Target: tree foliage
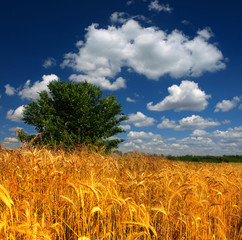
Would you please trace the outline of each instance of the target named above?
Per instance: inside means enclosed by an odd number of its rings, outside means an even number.
[[[242,156],[240,155],[232,155],[214,156],[195,156],[191,155],[179,156],[170,156],[172,155],[166,157],[171,160],[185,161],[200,162],[210,162],[214,163],[231,162],[238,162],[242,163]]]
[[[116,101],[116,97],[112,95],[103,96],[103,92],[96,86],[86,82],[78,83],[59,81],[52,81],[48,86],[49,92],[45,91],[39,92],[39,98],[25,106],[23,116],[24,123],[34,126],[37,133],[37,143],[41,143],[45,145],[54,146],[62,144],[66,147],[72,147],[81,144],[88,144],[100,146],[104,146],[108,149],[116,148],[123,140],[123,139],[110,138],[119,133],[125,132],[120,126],[121,122],[128,118],[121,112],[121,104]]]

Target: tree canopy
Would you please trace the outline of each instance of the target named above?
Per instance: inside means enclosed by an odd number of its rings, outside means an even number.
[[[104,146],[108,149],[116,148],[123,140],[112,137],[119,133],[125,132],[119,124],[128,118],[121,112],[121,104],[116,101],[116,96],[112,95],[103,96],[103,92],[96,86],[87,82],[76,83],[72,82],[63,82],[60,80],[50,82],[48,86],[50,92],[44,91],[40,92],[38,100],[34,100],[24,107],[23,118],[24,123],[34,126],[37,133],[38,143],[41,141],[42,144],[51,146],[63,144],[66,147],[70,147],[81,144],[90,144],[100,146]],[[19,136],[20,141],[23,141],[24,131]]]

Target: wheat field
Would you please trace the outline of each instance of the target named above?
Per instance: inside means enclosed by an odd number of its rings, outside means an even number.
[[[242,164],[223,163],[219,164],[171,161],[155,155],[136,153],[120,156],[102,154],[85,148],[69,152],[59,150],[35,149],[25,147],[14,150],[2,149],[0,153],[0,239],[22,239],[26,240],[45,239],[62,239],[66,240],[75,239],[81,240],[102,239],[118,240],[151,239],[163,240],[178,239],[191,239],[198,240],[217,239],[240,240],[242,235],[241,192],[242,174]]]

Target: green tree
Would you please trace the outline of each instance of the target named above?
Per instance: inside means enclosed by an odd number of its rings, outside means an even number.
[[[86,82],[78,83],[59,81],[53,81],[48,85],[49,93],[46,91],[39,92],[39,98],[25,106],[23,114],[23,119],[24,123],[34,126],[37,133],[36,136],[31,135],[31,138],[36,138],[35,143],[39,144],[40,142],[45,145],[54,146],[62,144],[65,147],[72,147],[81,144],[88,144],[100,146],[105,146],[108,151],[113,148],[117,148],[118,144],[124,141],[123,139],[110,138],[119,133],[125,132],[120,126],[121,122],[128,118],[121,112],[121,104],[116,101],[116,97],[112,95],[103,96],[103,92],[96,86]],[[20,137],[24,135],[23,131],[20,135]]]

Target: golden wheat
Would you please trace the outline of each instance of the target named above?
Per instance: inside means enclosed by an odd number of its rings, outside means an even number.
[[[158,240],[169,239],[218,239],[237,240],[241,238],[242,230],[241,201],[242,165],[224,163],[220,164],[204,163],[192,163],[172,161],[153,155],[135,153],[122,156],[101,155],[100,153],[86,149],[80,149],[72,152],[54,151],[43,149],[20,148],[16,150],[1,149],[0,154],[0,239],[61,239],[65,240],[120,239],[153,239]]]

